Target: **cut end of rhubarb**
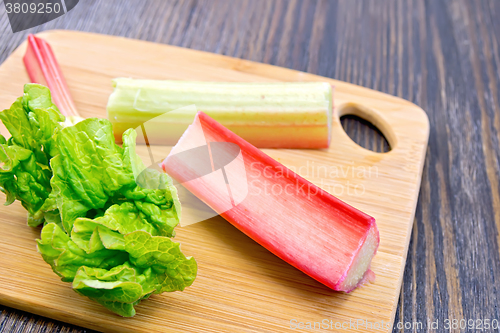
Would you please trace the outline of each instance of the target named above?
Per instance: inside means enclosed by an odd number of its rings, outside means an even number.
[[[338,290],[342,291],[349,292],[362,285],[369,282],[374,282],[375,278],[375,274],[369,269],[372,259],[375,255],[379,244],[379,233],[375,223],[374,223],[369,231],[365,240],[354,260],[350,268],[347,272],[345,279],[339,284]]]

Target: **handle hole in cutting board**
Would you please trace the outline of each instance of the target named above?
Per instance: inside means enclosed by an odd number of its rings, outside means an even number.
[[[371,118],[365,108],[361,108],[354,104],[348,104],[339,108],[338,111],[340,121],[345,132],[357,145],[374,152],[383,153],[389,152],[393,148],[384,134],[380,129],[369,120],[364,118]]]

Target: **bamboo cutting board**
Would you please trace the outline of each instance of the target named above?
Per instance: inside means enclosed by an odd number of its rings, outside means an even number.
[[[17,203],[0,209],[0,303],[51,318],[106,332],[278,332],[311,325],[332,331],[391,331],[398,299],[419,189],[429,131],[428,119],[424,111],[414,104],[392,96],[350,84],[296,71],[198,51],[122,38],[68,31],[50,31],[39,34],[51,44],[64,73],[78,109],[83,117],[105,117],[107,99],[112,90],[111,79],[115,77],[217,81],[327,81],[335,85],[332,146],[327,150],[264,150],[271,156],[319,186],[375,218],[380,231],[380,246],[371,266],[377,276],[376,281],[349,294],[334,292],[276,257],[219,217],[177,229],[176,241],[181,242],[184,254],[195,257],[200,268],[195,284],[184,291],[154,296],[138,305],[136,317],[125,319],[112,314],[99,305],[72,292],[70,284],[61,282],[36,251],[35,242],[41,229],[27,227],[25,210]],[[355,114],[372,122],[383,132],[393,150],[387,153],[375,153],[357,146],[344,132],[339,119],[342,114]],[[23,84],[29,81],[22,62],[26,45],[22,44],[0,67],[0,109],[6,108],[22,94]]]

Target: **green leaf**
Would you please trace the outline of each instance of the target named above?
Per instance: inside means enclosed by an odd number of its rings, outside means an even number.
[[[24,95],[16,100],[9,109],[0,112],[0,119],[12,135],[8,141],[2,136],[0,140],[0,189],[7,194],[6,204],[11,204],[15,199],[19,200],[29,213],[29,225],[35,226],[43,222],[43,213],[41,209],[51,190],[49,180],[52,175],[49,166],[49,160],[53,155],[54,139],[61,127],[59,121],[64,121],[64,117],[59,112],[56,106],[51,102],[50,91],[45,87],[35,84],[27,84],[24,88]]]
[[[152,169],[147,173],[148,183],[155,184],[154,188],[142,188],[138,186],[134,177],[134,170],[141,167],[140,159],[135,155],[135,138],[129,130],[126,134],[127,138],[123,149],[115,144],[110,122],[104,119],[91,118],[60,131],[57,138],[57,147],[60,153],[50,161],[54,175],[51,181],[53,191],[44,209],[48,211],[57,208],[61,215],[61,219],[65,230],[70,233],[75,220],[80,217],[86,217],[90,211],[107,209],[114,203],[118,203],[127,200],[133,200],[138,210],[159,230],[161,235],[173,236],[175,226],[179,223],[180,205],[176,190],[170,178],[165,174]]]
[[[91,118],[63,128],[64,118],[53,103],[48,88],[34,84],[27,84],[22,97],[16,100],[10,108],[0,113],[0,118],[11,134],[8,140],[0,135],[0,190],[7,194],[7,205],[18,199],[28,212],[28,225],[34,226],[44,223],[37,247],[43,258],[64,281],[73,283],[75,291],[96,301],[117,314],[128,317],[135,314],[134,306],[154,293],[181,290],[192,284],[196,276],[197,268],[195,260],[184,256],[176,243],[169,238],[175,235],[174,229],[179,222],[181,208],[176,189],[169,176],[157,170],[145,168],[135,151],[135,130],[124,133],[123,148],[115,144],[110,121],[103,119]]]
[[[32,152],[19,146],[8,146],[4,144],[0,144],[0,188],[7,196],[6,206],[18,199],[28,211],[31,216],[36,216],[35,219],[40,219],[40,213],[39,211],[49,194],[50,190],[49,178],[50,174],[37,163]]]
[[[145,291],[140,283],[143,279],[134,267],[128,263],[123,264],[109,270],[87,267],[82,267],[78,272],[73,282],[73,288],[81,293],[85,293],[85,296],[105,302],[114,302],[133,303],[139,300],[147,294],[150,294],[153,290]]]
[[[57,138],[57,148],[60,154],[51,160],[51,165],[54,174],[51,181],[53,192],[51,196],[60,212],[63,225],[67,232],[71,232],[74,220],[79,217],[85,217],[90,210],[103,209],[111,199],[120,189],[136,186],[133,176],[123,164],[121,148],[114,143],[114,138],[109,121],[103,119],[91,118],[83,121],[73,126],[62,129]]]
[[[155,225],[149,222],[146,215],[142,213],[132,202],[125,202],[120,205],[116,204],[108,208],[104,216],[96,218],[94,220],[86,218],[78,218],[75,222],[71,233],[71,237],[79,247],[88,253],[92,253],[100,249],[105,247],[109,249],[119,249],[124,250],[124,242],[123,235],[139,230],[145,231],[153,235],[157,235],[164,234],[163,229],[158,230]]]
[[[135,314],[134,306],[141,300],[147,298],[153,293],[158,294],[164,292],[180,291],[193,283],[197,273],[197,265],[194,258],[186,258],[179,249],[179,244],[166,237],[158,236],[152,236],[148,233],[143,231],[136,231],[125,236],[125,250],[129,255],[129,261],[121,265],[108,270],[99,268],[93,268],[82,266],[78,271],[73,282],[73,287],[77,292],[90,298],[100,303],[109,309],[123,316],[129,317]]]
[[[50,157],[54,156],[54,139],[56,134],[62,127],[58,122],[63,122],[65,118],[51,101],[51,97],[49,89],[43,86],[36,84],[26,84],[24,88],[24,95],[16,100],[9,109],[0,112],[0,119],[11,134],[10,145],[16,145],[32,151],[36,157],[36,161],[41,164],[47,166]]]
[[[37,240],[38,246],[38,250],[41,254],[44,260],[51,265],[53,271],[61,277],[63,281],[72,282],[78,270],[82,266],[104,268],[108,269],[124,263],[128,258],[127,253],[112,250],[104,249],[88,254],[79,247],[76,244],[56,223],[48,223],[43,228],[41,234],[41,239]]]
[[[148,283],[152,283],[155,287],[157,293],[168,291],[182,290],[193,283],[197,273],[197,264],[193,257],[186,258],[180,250],[180,244],[172,241],[169,237],[153,236],[143,231],[137,231],[125,236],[125,249],[130,255],[130,262],[135,266],[141,268],[151,268],[153,273],[148,278]]]

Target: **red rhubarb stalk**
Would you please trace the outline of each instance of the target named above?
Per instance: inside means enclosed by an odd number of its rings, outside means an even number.
[[[68,87],[60,67],[52,50],[49,44],[42,39],[30,34],[27,40],[27,49],[23,60],[31,82],[41,84],[46,86],[50,89],[52,99],[63,115],[70,117],[80,117],[71,97]]]
[[[349,292],[366,281],[374,278],[370,265],[379,245],[379,231],[373,218],[343,202],[290,170],[215,121],[200,111],[162,165],[163,169],[214,210],[241,231],[282,259],[327,286],[335,290]],[[207,146],[210,159],[208,168],[204,165],[206,158],[203,146]]]

